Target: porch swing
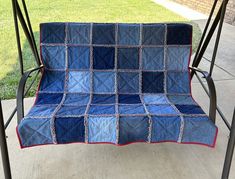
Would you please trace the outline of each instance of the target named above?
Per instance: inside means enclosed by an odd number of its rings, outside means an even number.
[[[125,145],[137,142],[155,143],[166,142],[175,142],[181,144],[199,144],[211,147],[215,146],[218,129],[215,124],[216,115],[217,111],[230,131],[230,135],[223,170],[222,179],[228,178],[233,154],[235,138],[235,115],[231,126],[217,105],[215,86],[212,77],[218,46],[228,0],[223,0],[218,12],[211,25],[212,19],[218,0],[215,0],[191,66],[189,66],[192,48],[192,26],[184,23],[163,23],[141,24],[115,23],[76,23],[64,22],[44,23],[40,24],[40,55],[38,52],[25,1],[22,0],[23,9],[25,16],[23,14],[17,0],[12,0],[13,11],[21,74],[17,95],[17,105],[12,114],[4,125],[2,114],[0,114],[1,148],[5,177],[11,178],[10,166],[5,135],[5,131],[16,112],[18,121],[17,132],[21,148],[24,148],[48,144],[89,143],[107,143],[117,145]],[[18,21],[22,27],[37,63],[37,67],[28,71],[24,71]],[[195,74],[210,100],[209,115],[207,115],[192,97],[190,83]],[[201,70],[198,66],[218,25],[218,30],[209,72]],[[42,75],[36,95],[36,100],[28,114],[24,116],[24,98],[40,73]],[[29,86],[25,91],[26,80],[30,78],[32,73],[37,73]],[[209,89],[204,85],[199,75],[200,73],[206,81]]]

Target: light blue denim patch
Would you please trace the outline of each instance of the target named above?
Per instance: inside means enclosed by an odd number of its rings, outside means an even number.
[[[202,143],[208,145],[213,146],[216,134],[216,131],[217,129],[213,122],[207,117],[184,117],[184,129],[182,141],[183,142]]]
[[[170,102],[171,102],[174,104],[191,105],[197,105],[197,103],[193,100],[192,96],[188,95],[167,95],[168,98]]]
[[[69,47],[68,48],[68,68],[71,69],[89,69],[90,67],[90,48],[88,47],[83,47],[71,46]]]
[[[156,115],[175,115],[180,114],[170,105],[156,105],[150,104],[152,105],[146,105],[147,109],[149,112],[150,113]]]
[[[144,70],[164,70],[164,48],[162,47],[159,48],[155,47],[145,47],[147,48],[143,48],[142,53],[142,66]]]
[[[28,118],[23,120],[22,120],[18,126],[18,132],[21,139],[21,143],[24,147],[43,144],[48,144],[53,143],[52,140],[50,126],[50,119],[48,118]]]
[[[153,116],[152,119],[152,127],[151,138],[151,142],[171,141],[177,141],[179,136],[180,130],[180,126],[181,118],[178,116]]]
[[[90,42],[90,24],[80,23],[69,23],[68,26],[68,43],[71,44],[89,44]]]
[[[93,115],[102,115],[111,114],[115,114],[115,105],[90,105],[90,106],[88,114]]]
[[[190,93],[190,88],[189,73],[187,72],[176,72],[168,71],[167,74],[167,92],[170,93],[181,93],[179,94],[186,93],[186,94]]]
[[[140,25],[138,24],[119,24],[118,27],[118,44],[123,45],[137,45],[139,44],[140,34]]]
[[[116,121],[117,121],[116,117],[89,117],[88,120],[88,142],[107,142],[116,143]]]
[[[43,64],[44,64],[46,68],[51,69],[65,69],[65,51],[66,51],[64,46],[42,46],[42,58]]]
[[[30,117],[50,117],[54,111],[56,107],[56,105],[51,106],[43,105],[36,106],[38,105],[34,106],[30,109],[30,110],[28,114],[25,116]]]
[[[144,94],[143,97],[144,102],[147,104],[169,104],[168,100],[167,99],[166,95],[160,94],[153,94],[147,95],[149,94]]]
[[[62,117],[75,116],[84,115],[86,110],[86,106],[87,108],[86,104],[85,106],[62,106],[56,114],[57,117]]]
[[[135,105],[119,105],[119,113],[122,114],[144,114],[146,113],[143,105],[139,104]]]
[[[81,92],[86,93],[90,92],[90,72],[86,71],[87,72],[70,71],[69,73],[68,90],[70,92]]]
[[[110,93],[114,93],[115,89],[115,76],[114,72],[94,72],[93,79],[94,84],[93,85],[93,91],[96,93],[103,93],[107,92]]]
[[[167,52],[167,70],[182,70],[180,71],[184,70],[188,70],[188,64],[190,57],[190,47],[168,47]]]

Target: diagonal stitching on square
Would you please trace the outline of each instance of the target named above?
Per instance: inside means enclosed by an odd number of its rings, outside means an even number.
[[[115,53],[115,49],[112,47],[93,47],[93,68],[96,69],[114,69],[114,63]]]
[[[52,106],[42,105],[38,105],[40,106],[33,106],[30,110],[28,114],[27,113],[26,117],[50,117],[53,113],[56,107],[56,105]]]
[[[91,115],[102,115],[111,114],[115,114],[115,105],[90,105],[89,111],[88,114]]]
[[[118,92],[121,93],[138,93],[139,91],[139,73],[137,72],[119,72],[118,75]]]
[[[167,69],[170,70],[188,70],[188,62],[190,58],[190,47],[168,47],[167,50]]]
[[[74,105],[78,106],[80,105],[84,105],[88,104],[90,98],[90,94],[86,93],[88,94],[83,94],[71,93],[67,93],[65,99],[64,103],[62,104],[67,105]]]
[[[168,93],[190,93],[189,76],[188,72],[176,72],[168,71],[167,74],[167,89]]]
[[[118,68],[121,69],[139,69],[139,48],[118,48],[118,52],[117,56],[118,62]]]
[[[115,24],[93,24],[92,41],[93,44],[115,44]]]
[[[179,113],[170,105],[162,105],[148,104],[150,105],[146,105],[146,106],[148,110],[151,114],[160,115],[179,115]]]
[[[87,71],[85,72],[70,71],[69,73],[68,90],[70,92],[88,92],[86,93],[90,92],[90,72]]]
[[[201,108],[200,106],[196,105],[175,105],[176,107],[181,113],[186,114],[205,114],[205,113]]]
[[[56,134],[57,142],[60,143],[79,142],[84,142],[85,140],[85,132],[84,117],[72,117],[66,118],[66,117],[64,118],[56,118],[55,123]]]
[[[42,39],[41,42],[44,43],[64,43],[65,41],[65,23],[43,23],[45,24],[40,24],[40,30],[42,35]]]
[[[62,92],[60,93],[42,93],[38,92],[37,95],[36,101],[35,104],[38,105],[48,104],[52,105],[55,104],[59,104],[61,101],[63,97],[63,93]]]
[[[81,106],[62,106],[56,114],[57,117],[61,117],[72,116],[76,116],[85,115],[85,111],[87,106],[85,105]]]
[[[71,44],[89,44],[90,42],[90,24],[88,23],[69,23],[68,26],[68,43]]]
[[[132,104],[141,103],[140,97],[139,95],[127,94],[119,94],[118,97],[118,103],[128,104]]]
[[[166,95],[160,94],[149,94],[151,95],[144,94],[143,97],[144,102],[147,104],[169,104],[168,97],[167,99]]]
[[[174,104],[179,104],[188,105],[186,104],[191,105],[195,105],[197,104],[193,99],[191,95],[167,95],[169,101]]]
[[[115,94],[93,94],[92,99],[91,105],[92,104],[114,104],[115,102]]]
[[[116,117],[103,117],[105,116],[99,117],[93,117],[89,116],[88,119],[88,141],[91,142],[110,142],[115,143],[116,141],[116,121],[117,121]]]
[[[135,115],[140,114],[145,114],[145,109],[143,105],[141,104],[133,105],[134,104],[130,105],[119,105],[119,113],[122,114],[137,114]]]
[[[165,34],[165,26],[162,24],[145,24],[143,25],[142,40],[142,44],[147,45],[162,45],[164,44]]]
[[[140,32],[140,25],[138,24],[118,24],[118,44],[123,45],[137,45],[139,44]]]
[[[143,72],[142,75],[142,92],[145,93],[163,93],[164,91],[164,73],[162,72]]]
[[[113,86],[115,86],[114,81],[115,83],[115,76],[114,72],[94,72],[93,79],[94,77],[93,82],[94,82],[93,87],[93,91],[96,92],[102,92],[100,93],[109,92],[113,92],[115,91],[115,87]]]
[[[40,87],[40,91],[44,91],[44,92],[48,91],[57,92],[63,92],[64,90],[64,84],[65,76],[65,72],[61,71],[53,71],[45,70],[43,74],[42,81]]]
[[[164,68],[164,48],[158,47],[145,47],[147,48],[143,48],[142,55],[142,66],[144,70],[163,70]]]
[[[42,46],[42,58],[44,66],[50,69],[64,69],[65,67],[65,47],[63,46]]]
[[[71,46],[69,47],[68,48],[68,68],[71,69],[89,69],[90,67],[90,48],[88,47],[77,47]]]

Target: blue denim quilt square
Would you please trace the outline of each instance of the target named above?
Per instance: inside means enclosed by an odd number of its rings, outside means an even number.
[[[142,75],[142,93],[164,93],[164,73],[162,72],[143,72]]]
[[[42,23],[44,24],[40,24],[41,39],[41,43],[65,43],[65,24],[63,23]]]
[[[138,24],[119,24],[118,27],[118,44],[123,45],[138,45],[140,40],[140,25]]]
[[[142,66],[143,70],[164,70],[164,48],[162,47],[157,47],[159,48],[153,47],[144,47],[142,51]]]
[[[111,114],[115,114],[115,105],[90,105],[90,106],[88,114],[93,115],[102,115]]]
[[[175,105],[176,107],[181,113],[186,114],[205,114],[203,110],[202,110],[200,106],[196,105]]]
[[[93,91],[96,93],[114,93],[115,91],[115,76],[114,72],[94,72],[93,75]]]
[[[91,103],[94,104],[114,104],[116,102],[115,99],[115,95],[109,94],[93,94],[92,101]]]
[[[69,23],[67,29],[68,27],[68,35],[67,33],[68,43],[71,44],[89,44],[90,42],[90,26],[91,26],[90,24],[80,23]]]
[[[168,71],[167,74],[167,92],[170,93],[180,93],[178,94],[187,93],[185,94],[190,93],[190,85],[189,74],[186,70],[186,72],[180,72]]]
[[[81,92],[86,93],[90,92],[90,79],[91,81],[90,72],[88,71],[70,71],[69,74],[68,87],[68,91],[71,92]]]
[[[113,47],[94,47],[93,50],[93,68],[96,69],[114,69],[115,50]]]
[[[143,97],[143,99],[146,104],[169,104],[169,102],[166,96],[167,95],[161,94],[144,94]]]
[[[139,95],[125,94],[119,94],[118,97],[118,101],[119,103],[128,104],[132,104],[141,103],[140,97]]]
[[[67,93],[65,98],[64,105],[70,105],[74,106],[83,105],[89,104],[88,103],[90,99],[90,94],[72,93]]]
[[[68,68],[71,69],[89,69],[90,67],[90,47],[81,47],[72,46],[68,47]]]
[[[33,106],[30,110],[26,117],[28,118],[32,117],[36,118],[35,117],[41,118],[39,117],[51,117],[56,108],[56,105],[52,105],[54,106],[50,105],[51,106],[44,105],[35,105],[37,106]]]
[[[118,65],[118,69],[139,69],[139,49],[137,48],[119,48],[118,51],[117,57]]]
[[[179,113],[170,105],[160,105],[148,104],[150,105],[146,105],[146,107],[149,112],[150,113],[154,115],[178,115]]]
[[[36,105],[51,104],[59,104],[61,101],[63,97],[63,93],[38,93],[36,100],[36,104],[35,102]]]
[[[86,110],[87,105],[83,105],[85,106],[62,106],[56,114],[57,117],[71,117],[84,115]]]
[[[137,72],[119,72],[118,75],[118,80],[117,78],[118,84],[118,92],[121,93],[138,93],[139,91],[139,73]]]
[[[115,24],[93,24],[93,28],[92,43],[95,44],[115,44]]]
[[[142,40],[142,44],[145,45],[162,45],[164,44],[165,34],[165,25],[161,24],[143,24]]]
[[[146,112],[143,105],[141,104],[133,104],[131,105],[119,105],[118,109],[120,114],[122,115],[127,114],[133,114],[137,115],[140,114],[145,114]]]

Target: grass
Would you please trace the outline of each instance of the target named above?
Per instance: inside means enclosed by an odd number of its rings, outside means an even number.
[[[35,33],[35,37],[38,44],[39,36],[39,23],[44,22],[54,22],[58,21],[65,22],[120,22],[137,23],[144,22],[142,23],[155,22],[191,22],[174,13],[156,4],[150,0],[82,0],[69,0],[52,1],[44,0],[34,1],[26,0],[26,4],[28,5],[29,14],[31,18],[31,22]],[[14,25],[11,6],[11,1],[0,0],[0,55],[0,98],[5,99],[15,98],[16,91],[20,75],[19,65],[18,64],[17,49],[15,37]],[[23,35],[22,36],[21,40],[24,62],[24,68],[27,69],[36,66],[28,44]],[[194,23],[194,34],[193,47],[195,48],[198,42],[198,38],[200,35],[200,30]],[[30,90],[29,96],[33,96],[36,89],[36,83],[31,91]],[[23,34],[23,31],[19,32]]]

